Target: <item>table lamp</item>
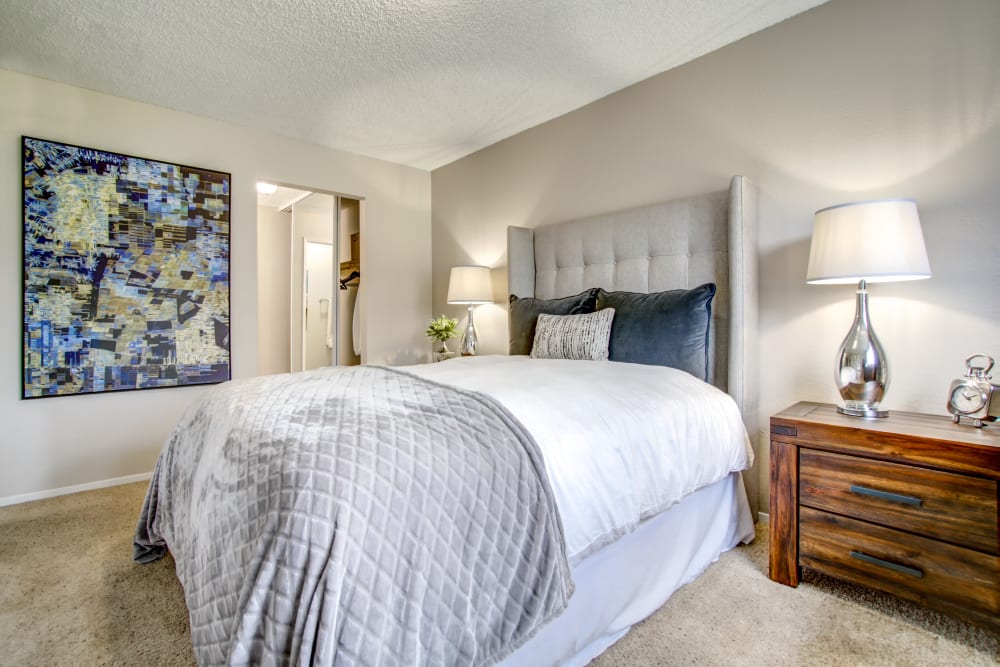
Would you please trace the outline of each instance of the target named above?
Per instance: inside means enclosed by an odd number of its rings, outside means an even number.
[[[463,334],[461,346],[461,356],[471,356],[477,354],[478,338],[473,319],[473,310],[475,305],[493,303],[491,274],[489,267],[479,266],[456,266],[451,269],[447,300],[448,304],[468,304],[467,326]]]
[[[816,211],[807,274],[807,284],[857,284],[855,321],[839,348],[834,378],[845,405],[837,410],[843,414],[862,417],[886,417],[888,413],[878,407],[886,392],[890,377],[886,355],[872,328],[869,316],[867,283],[928,279],[931,274],[916,205],[912,200],[895,199],[843,204]]]

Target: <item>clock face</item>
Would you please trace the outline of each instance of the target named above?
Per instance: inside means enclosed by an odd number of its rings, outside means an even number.
[[[978,387],[963,383],[955,386],[952,391],[949,403],[955,413],[965,415],[975,413],[984,407],[988,398],[985,392]]]

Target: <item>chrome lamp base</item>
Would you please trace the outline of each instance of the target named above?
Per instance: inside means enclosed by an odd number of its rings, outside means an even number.
[[[475,326],[473,316],[473,305],[469,304],[468,310],[467,326],[463,334],[461,344],[461,356],[474,356],[477,354],[478,342],[478,335]]]
[[[861,408],[841,407],[837,406],[837,412],[845,415],[866,418],[885,418],[889,416],[889,412],[886,410],[881,410],[869,408]]]
[[[867,418],[886,418],[889,411],[877,409],[889,385],[889,369],[885,353],[871,326],[868,310],[868,293],[865,280],[861,280],[858,285],[855,318],[851,328],[839,349],[835,377],[838,389],[845,405],[837,408],[839,413],[851,416]]]

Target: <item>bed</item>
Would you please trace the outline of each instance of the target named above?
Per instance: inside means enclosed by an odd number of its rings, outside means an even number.
[[[701,381],[675,368],[613,361],[576,361],[512,356],[467,358],[402,369],[359,367],[244,380],[221,387],[185,414],[161,453],[137,527],[133,556],[142,563],[172,552],[189,609],[195,652],[200,664],[586,664],[728,549],[753,536],[753,524],[741,473],[753,460],[746,433],[755,433],[755,192],[747,179],[736,176],[727,191],[533,229],[508,229],[508,291],[526,301],[547,302],[598,289],[602,294],[661,293],[712,284],[711,332]],[[672,443],[670,459],[634,444],[656,447],[659,440]],[[711,462],[694,454],[718,449]],[[661,482],[683,472],[679,485]]]

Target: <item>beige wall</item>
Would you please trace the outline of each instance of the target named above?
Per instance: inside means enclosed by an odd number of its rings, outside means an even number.
[[[853,317],[853,287],[804,284],[813,212],[823,206],[868,198],[913,197],[918,203],[933,273],[932,280],[872,286],[872,320],[892,362],[892,383],[884,405],[890,409],[943,413],[947,382],[962,371],[964,356],[978,351],[1000,356],[1000,190],[997,185],[1000,172],[1000,3],[995,0],[835,0],[679,68],[636,85],[433,172],[433,312],[459,316],[462,308],[445,304],[449,267],[479,262],[496,268],[497,299],[503,299],[506,225],[532,226],[724,188],[733,173],[746,174],[760,186],[760,372],[762,429],[771,414],[798,400],[836,401],[832,370],[835,352]],[[484,352],[503,352],[506,345],[505,308],[496,305],[479,308],[476,316]],[[758,477],[762,483],[762,507],[766,512],[767,446],[758,447]]]
[[[430,177],[428,173],[235,126],[0,70],[0,268],[0,310],[7,314],[0,322],[0,376],[7,384],[0,397],[0,502],[47,490],[148,472],[178,414],[207,390],[204,386],[19,401],[21,329],[21,217],[20,138],[21,134],[232,172],[232,357],[234,378],[252,376],[258,372],[257,293],[257,229],[254,181],[261,179],[365,196],[363,261],[366,268],[367,361],[374,363],[407,363],[426,357],[426,343],[421,335],[430,311]]]
[[[257,206],[258,238],[258,374],[286,373],[290,371],[291,257],[291,212],[283,212],[274,207]]]

